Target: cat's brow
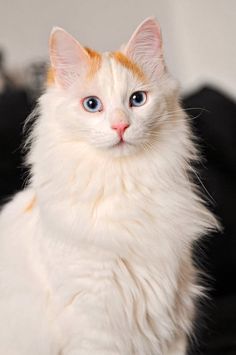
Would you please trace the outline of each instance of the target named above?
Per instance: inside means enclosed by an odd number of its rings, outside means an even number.
[[[120,51],[110,52],[111,57],[113,58],[119,63],[130,71],[140,80],[145,82],[146,80],[146,79],[145,75],[140,67],[124,54]]]

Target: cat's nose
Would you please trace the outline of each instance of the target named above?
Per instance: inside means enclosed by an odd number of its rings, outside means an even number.
[[[129,123],[125,122],[115,122],[117,123],[113,123],[111,127],[112,127],[112,129],[116,130],[120,138],[123,138],[124,133],[127,128],[129,127]]]

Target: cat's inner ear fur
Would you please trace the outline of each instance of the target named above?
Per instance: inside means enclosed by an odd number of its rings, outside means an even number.
[[[150,78],[154,79],[159,77],[163,74],[165,67],[163,58],[163,54],[162,39],[160,27],[154,18],[148,18],[140,24],[140,25],[133,34],[130,39],[127,45],[123,48],[123,52],[131,59],[142,68],[145,74]]]
[[[50,37],[49,44],[49,48],[51,64],[55,78],[56,83],[64,88],[68,88],[75,80],[84,75],[88,69],[89,63],[89,56],[85,49],[68,33],[64,30],[60,28],[56,27],[52,30]]]

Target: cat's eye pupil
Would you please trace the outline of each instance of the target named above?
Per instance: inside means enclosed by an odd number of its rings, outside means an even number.
[[[142,91],[139,91],[135,92],[131,95],[130,100],[130,105],[131,107],[135,106],[136,107],[141,106],[146,102],[146,98],[147,98],[146,92]]]
[[[132,98],[133,100],[134,101],[138,103],[142,102],[143,98],[143,95],[141,93],[138,93],[134,94]]]
[[[88,108],[95,109],[96,108],[98,104],[97,100],[96,100],[93,98],[92,98],[88,100],[87,105],[90,107]]]

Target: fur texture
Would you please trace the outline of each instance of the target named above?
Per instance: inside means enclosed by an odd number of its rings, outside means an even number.
[[[186,351],[186,337],[191,331],[195,300],[201,292],[191,257],[192,244],[208,230],[215,227],[217,222],[204,205],[189,177],[191,161],[197,158],[186,116],[179,105],[177,85],[165,69],[159,25],[152,19],[147,19],[136,31],[121,54],[109,53],[100,54],[84,48],[66,32],[56,28],[51,36],[50,49],[54,80],[39,101],[40,114],[31,136],[31,145],[28,161],[31,166],[31,182],[28,188],[18,194],[4,207],[0,217],[0,354],[17,355],[183,355]],[[102,100],[102,109],[96,113],[87,112],[83,106],[83,98],[94,95]],[[138,90],[147,93],[147,100],[141,107],[131,107],[129,97]],[[122,139],[112,127],[113,122],[128,124]]]

